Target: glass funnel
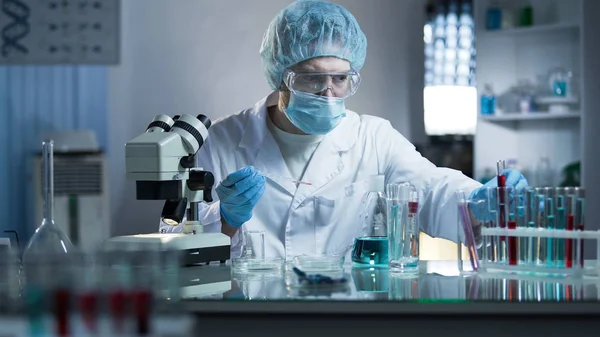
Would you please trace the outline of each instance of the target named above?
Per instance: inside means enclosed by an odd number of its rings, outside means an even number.
[[[53,140],[44,140],[43,145],[44,185],[43,191],[44,195],[44,217],[41,224],[36,230],[34,234],[29,241],[23,255],[23,262],[26,266],[29,262],[36,263],[32,260],[43,256],[61,259],[60,257],[75,250],[70,240],[67,236],[54,222],[54,177],[53,144]]]

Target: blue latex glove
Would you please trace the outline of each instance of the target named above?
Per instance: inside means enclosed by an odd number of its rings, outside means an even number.
[[[507,169],[502,172],[506,177],[506,187],[513,186],[510,197],[510,200],[514,200],[514,194],[516,190],[528,187],[527,179],[518,171],[513,169]],[[470,196],[470,201],[485,199],[483,200],[488,200],[488,189],[498,187],[497,182],[497,177],[490,180],[480,188],[473,191]],[[489,207],[485,207],[485,211],[479,208],[474,210],[474,213],[478,220],[483,221],[490,221]],[[494,193],[490,201],[494,204],[496,203],[496,193]],[[519,200],[519,204],[523,205],[523,200]]]
[[[219,185],[215,190],[220,200],[220,211],[223,218],[228,224],[234,227],[240,227],[252,217],[252,210],[263,194],[265,189],[265,177],[258,173],[254,167],[248,166],[228,175]]]

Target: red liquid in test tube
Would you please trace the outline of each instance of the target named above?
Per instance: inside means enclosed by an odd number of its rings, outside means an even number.
[[[134,296],[135,310],[137,326],[137,333],[141,336],[150,334],[150,314],[152,298],[151,292],[146,290],[135,291]]]
[[[126,311],[127,294],[125,291],[119,290],[115,290],[109,294],[109,304],[113,319],[114,325],[114,329],[119,332],[122,332],[124,328],[124,323],[127,310]]]
[[[568,268],[572,268],[573,266],[573,239],[566,239],[565,251],[567,256],[566,257],[566,267]],[[569,214],[567,215],[567,219],[566,230],[569,231],[573,231],[574,229],[574,216],[573,214]]]
[[[518,237],[512,236],[511,235],[508,239],[508,248],[509,264],[512,265],[517,265],[518,259],[518,245],[517,243]],[[513,230],[517,228],[517,225],[516,221],[509,221],[508,224],[508,229]]]
[[[69,336],[69,304],[70,294],[68,290],[64,289],[59,289],[54,292],[55,308],[55,314],[56,326],[57,330],[56,332],[58,336]]]
[[[81,294],[79,299],[82,316],[85,325],[90,332],[96,332],[97,326],[97,309],[98,297],[95,293],[91,292]]]

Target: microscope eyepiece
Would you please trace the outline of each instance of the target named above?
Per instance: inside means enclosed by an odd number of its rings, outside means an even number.
[[[197,119],[201,121],[204,124],[207,129],[210,128],[210,127],[212,123],[210,119],[206,116],[202,114],[199,114],[197,117]]]
[[[173,119],[166,115],[157,115],[148,126],[146,132],[169,132],[174,124],[175,123]]]
[[[175,121],[171,131],[179,134],[184,140],[189,154],[192,155],[198,151],[208,137],[208,129],[212,123],[206,116],[202,115],[195,117],[191,115],[183,114]]]

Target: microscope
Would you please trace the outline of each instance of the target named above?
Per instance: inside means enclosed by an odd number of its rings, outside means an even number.
[[[223,263],[230,258],[231,239],[222,233],[203,233],[203,227],[198,218],[199,202],[213,202],[211,192],[215,182],[212,173],[195,167],[195,155],[207,138],[211,120],[203,115],[194,116],[185,114],[171,118],[166,115],[156,116],[143,134],[126,143],[126,173],[127,179],[136,181],[136,200],[166,200],[160,218],[166,225],[177,226],[181,224],[183,231],[179,233],[168,233],[164,232],[123,236],[110,238],[105,243],[105,248],[120,250],[137,249],[142,250],[147,249],[176,250],[181,252],[182,265],[186,266],[217,261]]]

